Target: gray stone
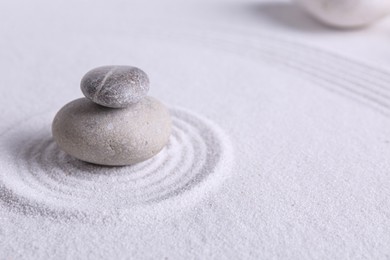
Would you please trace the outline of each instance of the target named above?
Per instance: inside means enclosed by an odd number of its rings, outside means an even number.
[[[102,66],[94,69],[90,71],[82,78],[80,86],[83,93],[87,98],[94,102],[103,106],[115,108],[123,108],[136,103],[146,96],[149,89],[149,80],[147,74],[138,68],[129,66]]]
[[[78,99],[71,102],[64,106],[57,114],[54,119],[52,126],[52,133],[55,140],[60,148],[69,154],[81,160],[95,164],[117,166],[134,164],[150,158],[157,154],[167,144],[171,131],[172,124],[169,112],[165,106],[155,99],[150,97],[145,97],[141,101],[126,108],[121,109],[117,109],[100,106],[85,98]]]
[[[294,0],[300,5],[310,14],[318,20],[333,27],[349,29],[347,28],[357,28],[366,26],[382,18],[390,13],[390,0],[311,0]]]

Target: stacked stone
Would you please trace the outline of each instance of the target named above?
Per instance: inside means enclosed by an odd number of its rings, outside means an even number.
[[[390,13],[390,0],[295,0],[307,11],[314,17],[326,24],[335,27],[348,29],[349,28],[354,28],[363,27],[369,25]]]
[[[52,131],[54,139],[62,150],[79,159],[93,164],[116,166],[130,165],[147,160],[161,151],[167,143],[171,132],[172,124],[168,109],[157,100],[146,95],[149,89],[149,80],[147,74],[138,68],[129,66],[104,66],[89,71],[81,81],[81,89],[86,98],[81,98],[73,101],[64,106],[55,116],[52,126]]]

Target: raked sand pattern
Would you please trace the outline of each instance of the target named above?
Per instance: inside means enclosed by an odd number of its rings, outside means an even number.
[[[183,32],[170,34],[168,39],[163,33],[154,33],[150,35],[159,39],[180,41],[186,44],[190,43],[196,45],[227,53],[232,53],[249,60],[253,60],[262,64],[269,65],[283,69],[285,71],[289,70],[308,79],[315,81],[315,86],[319,86],[332,92],[371,108],[385,116],[390,118],[390,88],[388,87],[390,78],[390,74],[388,70],[363,63],[337,54],[300,43],[292,40],[266,34],[264,35],[249,31],[247,32],[241,31],[235,31],[233,38],[230,30],[228,34],[225,32],[213,32],[212,36],[207,37],[203,34],[197,33],[188,34]]]
[[[84,216],[98,217],[129,213],[133,214],[138,210],[152,210],[155,205],[162,205],[166,203],[168,207],[187,204],[193,199],[201,198],[210,188],[214,188],[228,173],[231,167],[232,159],[232,149],[227,138],[216,125],[192,113],[172,108],[173,132],[167,146],[155,157],[142,163],[133,166],[119,167],[104,167],[82,162],[62,152],[50,136],[50,123],[53,116],[49,113],[34,117],[2,134],[0,138],[2,150],[7,151],[12,158],[1,158],[0,195],[0,201],[12,210],[27,215],[42,215],[52,218],[76,218]]]

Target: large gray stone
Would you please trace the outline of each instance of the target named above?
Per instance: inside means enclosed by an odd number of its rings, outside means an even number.
[[[98,105],[85,98],[78,99],[71,102],[64,106],[57,114],[54,119],[52,126],[52,130],[53,136],[59,147],[69,154],[81,160],[95,164],[117,166],[134,164],[150,158],[157,154],[167,144],[171,131],[171,119],[168,111],[166,107],[154,98],[146,97],[137,103],[126,108],[120,109],[109,108]]]
[[[92,101],[103,106],[117,108],[122,108],[136,103],[144,97],[145,97],[149,89],[149,80],[147,74],[138,68],[130,66],[104,66],[90,70],[82,79],[80,85],[82,91],[85,96]]]

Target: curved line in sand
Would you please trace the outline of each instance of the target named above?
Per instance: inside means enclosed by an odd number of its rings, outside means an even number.
[[[184,206],[194,199],[200,198],[206,193],[212,191],[216,184],[225,178],[232,165],[232,150],[230,142],[224,133],[211,122],[193,113],[179,109],[171,109],[173,121],[173,133],[167,146],[155,157],[147,161],[133,166],[119,167],[105,167],[88,164],[71,157],[60,150],[54,142],[48,129],[52,118],[51,113],[34,117],[0,135],[0,147],[7,150],[7,146],[13,148],[9,155],[12,158],[5,158],[4,163],[0,163],[0,201],[9,208],[27,215],[42,215],[52,218],[77,219],[84,216],[116,215],[125,212],[135,213],[139,208],[144,213],[149,210],[152,216],[155,212],[156,205],[160,207],[165,204],[167,210],[174,206]],[[28,135],[22,134],[31,131]]]

